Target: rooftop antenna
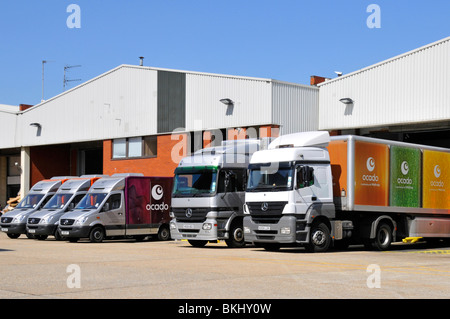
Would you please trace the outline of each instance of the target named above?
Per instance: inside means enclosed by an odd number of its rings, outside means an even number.
[[[67,65],[65,66],[64,67],[64,72],[63,87],[63,91],[65,91],[67,82],[77,81],[81,81],[81,79],[67,79],[66,76],[66,71],[69,69],[77,67],[81,67],[81,65],[75,65],[71,66]]]
[[[43,60],[42,61],[42,93],[41,102],[45,101],[44,98],[44,65],[49,62],[53,62],[55,61]]]

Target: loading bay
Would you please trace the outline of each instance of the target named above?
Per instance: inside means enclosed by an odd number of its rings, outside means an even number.
[[[23,235],[17,239],[9,239],[4,233],[0,233],[0,299],[187,299],[390,299],[450,299],[450,249],[448,244],[438,243],[433,245],[422,242],[411,244],[394,244],[390,250],[385,252],[366,251],[362,246],[352,246],[346,251],[334,251],[318,254],[307,253],[303,248],[286,248],[276,252],[270,252],[250,245],[239,249],[230,249],[223,243],[210,243],[202,248],[194,248],[184,241],[170,241],[162,242],[150,239],[140,242],[129,240],[108,241],[98,244],[82,241],[75,243],[54,240],[52,236],[44,241],[28,239]]]

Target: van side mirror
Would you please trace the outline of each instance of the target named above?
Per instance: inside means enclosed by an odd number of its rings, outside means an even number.
[[[110,210],[110,206],[109,202],[106,202],[103,206],[101,211],[104,212],[108,211]]]
[[[76,203],[71,202],[68,206],[68,210],[70,211],[74,210],[75,204]]]
[[[297,176],[296,181],[296,189],[298,189],[311,186],[314,184],[314,170],[312,167],[306,166],[298,166],[296,169]]]

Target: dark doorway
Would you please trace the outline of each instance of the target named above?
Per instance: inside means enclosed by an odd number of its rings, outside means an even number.
[[[88,149],[84,150],[80,150],[80,162],[79,168],[80,170],[79,175],[103,174],[103,149]]]

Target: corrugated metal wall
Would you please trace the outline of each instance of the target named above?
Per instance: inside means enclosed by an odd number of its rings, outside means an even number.
[[[272,100],[273,106],[272,111],[273,123],[281,125],[280,134],[287,134],[305,131],[313,131],[318,129],[318,117],[319,95],[319,89],[316,87],[273,81],[272,94]]]
[[[245,78],[203,74],[188,73],[186,76],[186,130],[190,131],[214,128],[237,127],[244,126],[259,125],[271,123],[271,84],[270,80]],[[224,98],[228,98],[234,101],[234,106],[227,106],[219,101]]]
[[[17,136],[17,132],[19,131],[18,122],[18,117],[16,113],[12,113],[7,111],[0,111],[0,149],[7,148],[12,148],[16,147],[18,143]]]
[[[342,129],[418,123],[446,120],[450,119],[450,38],[442,40],[386,61],[320,85],[319,129]],[[348,97],[354,100],[354,105],[345,105],[338,100]]]
[[[157,71],[147,69],[128,67],[119,67],[107,73],[24,112],[20,116],[20,126],[23,130],[21,140],[23,146],[66,143],[142,135],[157,134]],[[39,136],[35,127],[28,126],[33,122],[41,123],[42,128]]]

